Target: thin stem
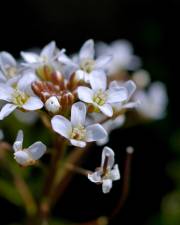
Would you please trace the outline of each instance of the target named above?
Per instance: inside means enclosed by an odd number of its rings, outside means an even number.
[[[70,170],[75,173],[82,174],[80,175],[88,176],[89,173],[92,173],[92,171],[84,169],[80,167],[78,167],[69,163],[65,165],[65,169],[66,168]]]
[[[43,196],[48,196],[50,192],[54,182],[54,178],[55,178],[58,166],[59,160],[63,157],[65,148],[66,146],[66,141],[64,139],[60,139],[58,136],[55,142],[55,149],[54,153],[52,157],[51,164],[49,172],[45,181],[43,193]]]
[[[55,203],[60,197],[70,182],[74,174],[65,166],[66,167],[62,169],[62,172],[52,193],[52,195],[50,199],[52,200],[51,205],[52,207]],[[82,159],[87,153],[87,151],[91,145],[92,144],[88,144],[85,149],[83,149],[75,148],[68,157],[65,165],[68,164],[76,164],[80,165]]]
[[[35,202],[33,197],[28,186],[24,180],[20,175],[21,174],[17,174],[13,173],[14,181],[14,183],[23,201],[28,215],[31,216],[35,214],[37,210],[37,206],[36,202]]]
[[[47,222],[51,208],[50,204],[51,200],[51,196],[52,194],[55,181],[58,170],[59,163],[62,158],[63,158],[67,143],[65,139],[63,139],[58,136],[55,142],[55,145],[54,154],[52,157],[50,169],[44,184],[43,194],[42,197],[43,197],[42,200],[39,205],[39,210],[38,214],[40,215],[41,219],[41,224],[47,224]]]

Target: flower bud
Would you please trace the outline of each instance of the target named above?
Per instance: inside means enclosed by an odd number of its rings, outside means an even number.
[[[59,112],[59,111],[61,107],[59,102],[57,98],[58,97],[53,96],[51,97],[45,102],[45,106],[46,110],[54,114],[58,112]]]

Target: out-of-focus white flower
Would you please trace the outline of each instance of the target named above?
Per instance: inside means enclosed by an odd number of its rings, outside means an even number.
[[[54,62],[57,58],[60,53],[61,52],[58,52],[56,45],[54,41],[52,41],[42,49],[42,51],[38,54],[34,52],[23,52],[22,50],[21,55],[23,59],[24,59],[26,63],[21,64],[23,65],[34,69],[36,68],[41,67],[44,65],[53,65]],[[65,50],[62,50],[62,54],[64,51]]]
[[[135,93],[134,98],[136,100],[140,101],[141,103],[137,109],[139,113],[143,115],[145,117],[151,119],[162,119],[165,115],[166,109],[168,102],[168,98],[166,88],[164,84],[160,82],[156,82],[152,83],[147,91],[140,90]]]
[[[74,71],[76,75],[77,79],[84,80],[84,81],[89,83],[89,78],[92,76],[94,76],[94,72],[96,72],[96,70],[105,70],[106,65],[111,61],[112,56],[110,55],[103,55],[95,60],[94,55],[95,57],[94,41],[90,39],[85,42],[81,48],[78,56],[73,58],[76,59],[73,61],[66,56],[65,55],[61,55],[58,59],[60,63],[62,63],[68,67],[69,65],[71,68],[74,67]]]
[[[90,76],[90,81],[91,89],[87,87],[81,86],[78,89],[78,96],[80,100],[93,105],[107,116],[111,117],[113,114],[112,104],[122,102],[126,100],[128,96],[126,88],[123,87],[106,89],[107,87],[107,79],[105,73],[102,71],[96,71],[96,74],[94,71],[94,76]]]
[[[3,51],[4,52],[0,52],[0,83],[2,82],[4,83],[11,79],[18,79],[19,75],[22,68],[21,69],[14,58],[10,53]]]
[[[19,110],[17,110],[14,112],[14,116],[15,114],[16,119],[22,123],[29,125],[32,125],[38,120],[39,116],[37,112],[35,111],[23,112]]]
[[[36,161],[42,157],[46,151],[46,146],[41,142],[36,142],[27,148],[24,148],[23,150],[23,131],[21,130],[20,129],[17,135],[16,139],[13,145],[14,153],[14,157],[17,162],[21,165],[24,166],[28,166],[33,164],[37,162]]]
[[[96,141],[103,138],[107,135],[107,133],[103,127],[99,124],[95,124],[87,126],[85,126],[86,114],[86,108],[85,104],[81,102],[77,102],[72,105],[71,112],[71,121],[70,121],[66,118],[60,115],[57,115],[52,118],[51,122],[53,130],[64,137],[68,139],[72,145],[77,146],[82,148],[86,146],[86,142],[91,142]]]
[[[4,136],[3,130],[1,128],[0,130],[0,141],[3,140]]]
[[[110,75],[122,70],[134,70],[141,66],[141,62],[140,58],[133,54],[133,48],[131,44],[131,43],[126,40],[117,40],[115,41],[114,41],[110,44],[109,45],[105,43],[101,42],[97,43],[96,47],[98,55],[100,56],[105,54],[109,54],[113,56],[112,59],[111,63],[107,65],[109,66],[107,68],[108,70]]]
[[[54,114],[58,113],[61,107],[59,102],[56,96],[52,96],[48,99],[47,100],[45,103],[45,106],[46,110]]]
[[[114,165],[114,153],[112,149],[108,147],[104,147],[102,153],[101,165],[99,168],[98,167],[94,173],[89,173],[88,175],[88,179],[93,182],[98,184],[101,183],[102,183],[102,190],[104,194],[109,193],[112,187],[112,182],[120,179],[120,174],[119,169],[117,164]]]
[[[10,103],[5,104],[2,108],[0,112],[0,120],[4,119],[6,117],[11,113],[17,108],[21,108],[27,111],[31,111],[39,109],[43,107],[43,102],[36,96],[31,96],[32,93],[29,92],[29,84],[28,80],[26,83],[26,79],[22,78],[22,81],[21,78],[17,84],[17,86],[13,87],[7,84],[1,83],[0,84],[0,100],[3,100]]]
[[[137,87],[142,89],[147,87],[150,83],[151,80],[149,72],[145,70],[141,69],[142,70],[139,70],[133,73],[132,78],[135,82],[137,86]]]
[[[137,98],[137,101],[130,101],[132,97],[135,92],[136,88],[136,84],[131,80],[127,81],[123,83],[116,81],[112,81],[110,84],[109,88],[113,90],[118,90],[122,88],[122,87],[126,89],[127,93],[127,97],[126,100],[123,101],[117,104],[118,103],[114,104],[113,103],[113,107],[114,111],[118,111],[117,112],[123,109],[130,109],[138,107],[140,103]]]

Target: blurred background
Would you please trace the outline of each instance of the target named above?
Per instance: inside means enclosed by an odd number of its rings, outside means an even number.
[[[0,51],[6,50],[19,58],[19,51],[38,47],[42,47],[52,40],[55,40],[59,48],[66,48],[68,54],[78,51],[85,40],[91,38],[97,41],[111,42],[117,39],[127,39],[133,44],[135,53],[142,58],[143,68],[149,71],[153,80],[160,80],[166,84],[169,98],[169,102],[166,119],[142,125],[138,125],[128,129],[124,128],[113,132],[109,146],[116,150],[117,160],[122,172],[126,146],[132,145],[135,149],[132,167],[131,182],[129,197],[123,209],[112,223],[126,225],[134,224],[141,225],[180,225],[180,122],[179,117],[180,113],[179,104],[179,89],[178,76],[179,54],[178,50],[179,42],[178,32],[179,28],[179,2],[174,0],[159,3],[148,0],[144,1],[114,0],[75,0],[20,0],[18,1],[6,1],[5,5],[1,6],[0,21]],[[66,190],[65,194],[55,208],[53,213],[56,218],[61,217],[65,219],[71,219],[74,223],[87,221],[102,215],[108,215],[116,205],[121,191],[121,182],[117,182],[109,195],[102,195],[101,190],[84,178],[77,175]],[[1,225],[17,222],[23,213],[12,204],[0,198]],[[100,158],[100,151],[94,148],[83,166],[93,170]]]

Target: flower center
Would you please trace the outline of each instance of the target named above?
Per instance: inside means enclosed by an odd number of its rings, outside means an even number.
[[[80,125],[74,128],[73,129],[71,136],[72,139],[80,140],[84,140],[86,134],[86,130],[85,130],[84,126]]]
[[[16,76],[17,70],[17,68],[12,66],[6,65],[5,68],[7,77],[12,78],[15,74]]]
[[[17,89],[15,89],[15,90],[12,97],[13,101],[14,104],[21,107],[21,106],[25,104],[29,97],[27,94]]]
[[[94,68],[95,64],[95,61],[91,59],[86,59],[82,60],[82,61],[80,65],[80,68],[84,71],[88,72],[86,73],[91,73]]]
[[[105,104],[107,96],[106,97],[106,93],[101,90],[98,90],[94,95],[93,100],[94,102],[101,106]]]

